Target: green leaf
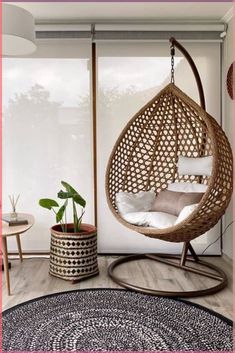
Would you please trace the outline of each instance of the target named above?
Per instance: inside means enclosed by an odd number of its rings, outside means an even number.
[[[86,202],[78,193],[74,195],[73,196],[73,200],[78,204],[84,208],[86,206]]]
[[[73,194],[68,192],[64,192],[63,190],[60,190],[57,195],[60,199],[66,199],[74,197],[73,196]]]
[[[66,182],[62,181],[61,182],[61,183],[68,192],[72,194],[76,194],[77,192],[73,187]]]
[[[72,197],[75,202],[76,203],[83,207],[85,207],[86,203],[86,202],[82,197],[72,186],[67,183],[63,181],[61,181],[61,184],[64,186],[68,193],[68,195],[72,195],[69,197]]]
[[[61,206],[59,210],[56,214],[56,221],[59,222],[61,221],[64,215],[64,213],[66,209],[68,202],[68,200],[66,200],[64,204]]]
[[[39,205],[44,208],[51,210],[54,207],[59,207],[59,205],[55,200],[51,199],[40,199],[39,201]]]

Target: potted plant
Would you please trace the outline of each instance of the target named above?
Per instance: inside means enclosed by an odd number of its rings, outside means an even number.
[[[60,190],[57,195],[59,199],[63,201],[61,206],[56,200],[45,198],[39,200],[39,205],[42,207],[52,211],[55,215],[57,224],[51,227],[50,261],[49,274],[63,279],[72,281],[74,283],[81,280],[99,274],[97,259],[97,231],[95,226],[88,224],[82,223],[82,218],[85,211],[86,202],[82,196],[70,185],[66,182],[62,181],[61,183],[65,190]],[[69,200],[72,206],[73,222],[69,223],[67,221],[67,209],[69,205]],[[78,215],[77,205],[81,207],[81,213]]]

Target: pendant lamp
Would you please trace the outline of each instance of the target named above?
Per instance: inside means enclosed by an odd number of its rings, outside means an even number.
[[[2,56],[12,56],[25,55],[30,54],[35,51],[36,47],[35,40],[35,35],[34,20],[33,16],[29,12],[24,9],[17,6],[7,4],[3,4],[2,7]]]

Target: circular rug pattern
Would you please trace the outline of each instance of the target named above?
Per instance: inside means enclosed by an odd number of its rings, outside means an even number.
[[[232,351],[232,321],[203,307],[185,301],[160,297],[156,297],[119,289],[88,289],[55,294],[33,300],[19,305],[5,311],[2,316],[3,334],[3,351],[106,351]]]

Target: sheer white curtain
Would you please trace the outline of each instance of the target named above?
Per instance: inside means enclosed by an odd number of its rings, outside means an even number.
[[[35,226],[22,237],[22,248],[27,251],[49,251],[50,227],[56,223],[54,215],[38,205],[38,199],[46,197],[55,199],[61,187],[60,181],[65,180],[73,185],[87,201],[87,206],[84,221],[93,223],[93,170],[92,147],[92,123],[90,103],[90,72],[91,44],[76,40],[39,40],[38,49],[33,57],[23,58],[7,58],[3,60],[3,212],[10,212],[9,194],[20,195],[17,211],[32,213],[35,218]],[[9,240],[10,251],[16,248],[14,240]]]

